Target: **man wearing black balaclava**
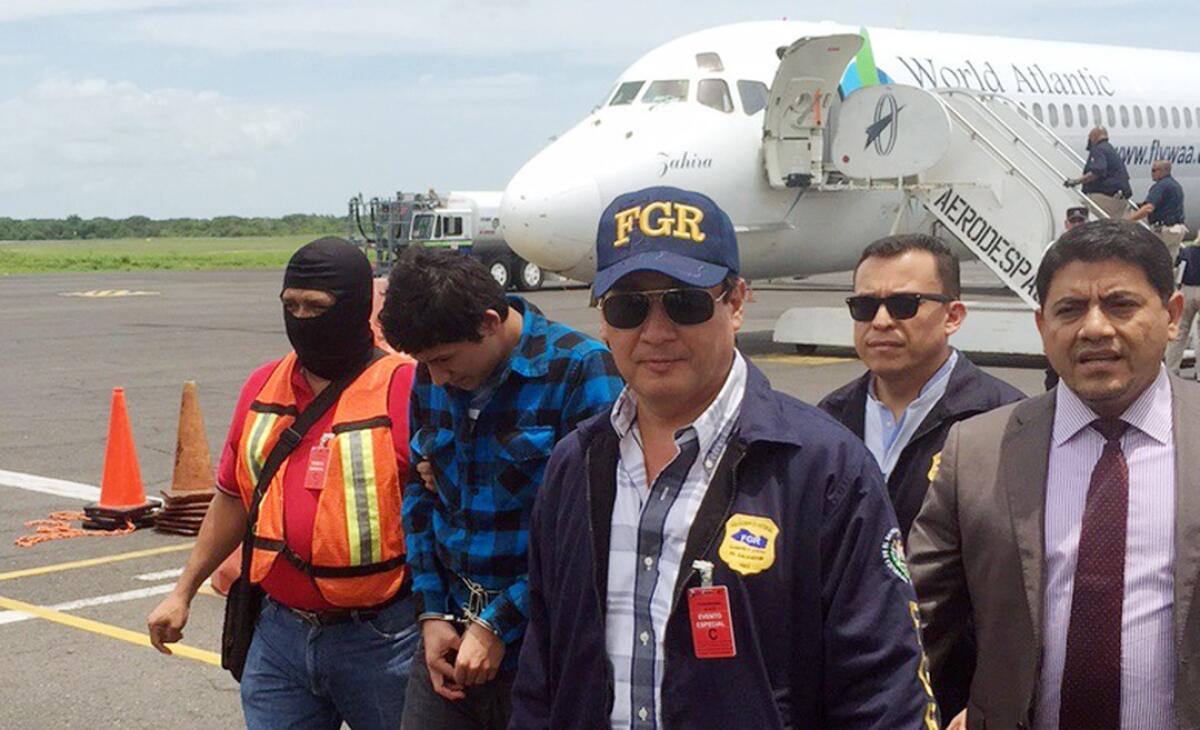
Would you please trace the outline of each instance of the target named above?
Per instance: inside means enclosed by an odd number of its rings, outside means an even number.
[[[369,358],[375,345],[369,319],[372,307],[373,281],[370,263],[360,250],[341,239],[329,237],[314,241],[298,250],[291,259],[285,272],[281,297],[287,336],[305,371],[325,380],[332,380],[351,371]],[[298,311],[299,304],[314,303],[316,316],[302,316]]]
[[[408,470],[408,403],[414,368],[410,359],[377,351],[370,323],[373,289],[371,266],[361,251],[340,238],[321,238],[300,248],[288,263],[280,296],[286,333],[294,351],[255,370],[242,389],[218,469],[218,488],[185,569],[173,592],[147,617],[151,643],[166,654],[182,636],[192,598],[205,580],[242,541],[254,490],[268,454],[319,394],[336,381],[350,384],[304,435],[279,468],[260,500],[249,579],[266,592],[241,680],[242,707],[248,728],[338,728],[344,722],[353,728],[399,728],[411,660],[418,640],[400,516],[401,488]]]

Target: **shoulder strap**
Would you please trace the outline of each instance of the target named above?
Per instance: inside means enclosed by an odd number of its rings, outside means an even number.
[[[242,545],[241,575],[249,579],[249,572],[253,553],[254,533],[260,502],[274,476],[283,462],[301,441],[306,433],[338,399],[345,389],[369,367],[386,354],[376,347],[368,361],[352,372],[330,383],[299,415],[290,427],[284,430],[264,462],[253,494]]]

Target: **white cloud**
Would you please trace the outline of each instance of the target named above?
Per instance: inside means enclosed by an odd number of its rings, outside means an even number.
[[[181,89],[144,89],[131,82],[59,76],[45,79],[22,95],[0,101],[0,159],[4,159],[9,172],[0,182],[0,188],[27,200],[39,197],[108,194],[97,213],[119,207],[137,212],[143,199],[160,200],[174,189],[194,191],[199,187],[227,197],[230,186],[242,186],[255,179],[259,159],[295,142],[307,118],[301,111],[238,100],[212,92]],[[77,201],[81,212],[92,207],[84,197]]]
[[[686,7],[678,4],[641,3],[636,7],[591,0],[566,3],[553,0],[502,2],[483,0],[431,0],[419,3],[366,0],[334,4],[317,0],[293,0],[282,11],[276,0],[260,0],[235,6],[218,6],[168,13],[145,13],[131,20],[127,29],[132,38],[161,45],[193,47],[229,54],[263,51],[297,51],[328,55],[479,56],[510,54],[567,53],[577,62],[593,61],[595,56],[628,60],[628,54],[646,50],[664,40],[690,30],[755,16],[718,0],[695,0]]]
[[[204,5],[213,3],[194,0],[5,0],[0,5],[0,22],[32,20],[50,17],[60,17],[82,15],[99,15],[158,9],[191,5]]]
[[[615,63],[685,32],[742,20],[790,18],[798,20],[832,19],[849,23],[955,32],[1000,33],[1023,37],[1089,41],[1109,34],[1104,20],[1153,10],[1158,16],[1197,16],[1191,0],[1058,0],[1007,0],[999,4],[965,4],[958,0],[892,1],[844,0],[831,7],[797,4],[792,0],[761,0],[747,5],[720,0],[691,0],[647,3],[642,0],[439,0],[341,0],[335,3],[324,0],[1,0],[0,22],[82,16],[104,19],[118,39],[170,47],[198,49],[232,55],[262,51],[296,51],[334,56],[383,55],[486,56],[500,54],[563,53],[576,63]],[[1155,45],[1162,37],[1151,23],[1113,29],[1114,41],[1134,45]],[[1190,48],[1175,41],[1170,47]]]
[[[838,20],[846,23],[1063,40],[1098,41],[1151,46],[1164,40],[1152,24],[1113,27],[1111,20],[1153,9],[1159,16],[1197,16],[1191,0],[1101,0],[1007,0],[999,4],[967,5],[958,0],[931,0],[895,3],[878,0],[843,0],[834,7],[797,4],[792,0],[761,0],[747,5],[720,0],[694,0],[648,3],[643,0],[444,0],[341,0],[335,4],[326,0],[0,0],[0,21],[86,16],[101,19],[107,40],[236,55],[267,51],[284,51],[333,56],[363,55],[443,57],[531,56],[553,52],[576,64],[628,64],[636,55],[680,34],[721,24],[755,19]],[[1166,44],[1184,50],[1191,48],[1178,38]]]

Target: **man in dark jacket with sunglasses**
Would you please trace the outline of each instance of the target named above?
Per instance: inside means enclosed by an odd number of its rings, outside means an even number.
[[[603,313],[601,332],[627,385],[611,411],[585,421],[554,449],[535,505],[530,533],[529,622],[514,689],[511,728],[525,730],[592,728],[746,728],[936,729],[939,718],[924,668],[914,596],[903,558],[900,536],[878,469],[860,441],[818,410],[772,390],[765,376],[737,352],[734,337],[743,320],[747,286],[740,277],[732,222],[706,195],[660,186],[620,196],[605,210],[599,225],[594,293]]]
[[[888,491],[905,541],[937,469],[948,430],[954,423],[1025,397],[1019,390],[979,369],[949,344],[949,337],[960,328],[966,316],[965,305],[959,299],[961,290],[958,258],[941,242],[927,235],[910,234],[883,238],[866,247],[854,272],[854,295],[847,299],[854,324],[855,348],[869,372],[825,397],[819,406],[863,439],[884,473]],[[974,665],[975,647],[968,641],[956,647],[951,661],[967,677]],[[966,693],[947,693],[940,697],[943,716],[954,717],[966,705]]]
[[[940,240],[919,233],[886,237],[869,245],[863,252],[854,273],[854,295],[847,299],[854,324],[855,349],[869,372],[826,396],[818,405],[863,439],[884,473],[892,503],[905,538],[922,504],[950,426],[957,421],[1024,398],[1019,390],[977,368],[949,344],[949,337],[958,330],[967,315],[962,301],[958,259]]]

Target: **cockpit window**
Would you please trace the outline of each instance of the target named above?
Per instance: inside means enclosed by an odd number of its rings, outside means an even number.
[[[752,115],[765,108],[768,97],[768,88],[765,83],[759,81],[739,80],[737,83],[738,91],[741,101],[743,110],[746,115]]]
[[[724,68],[719,54],[714,52],[696,53],[696,62],[698,67],[701,71],[716,72],[722,72]]]
[[[721,79],[704,79],[698,83],[697,99],[701,104],[725,113],[731,113],[733,109],[733,103],[727,83]]]
[[[636,99],[638,94],[645,82],[643,81],[630,81],[621,84],[612,98],[610,105],[625,105],[630,104]]]
[[[651,83],[642,99],[643,103],[661,103],[687,100],[689,84],[688,80],[659,80]]]

